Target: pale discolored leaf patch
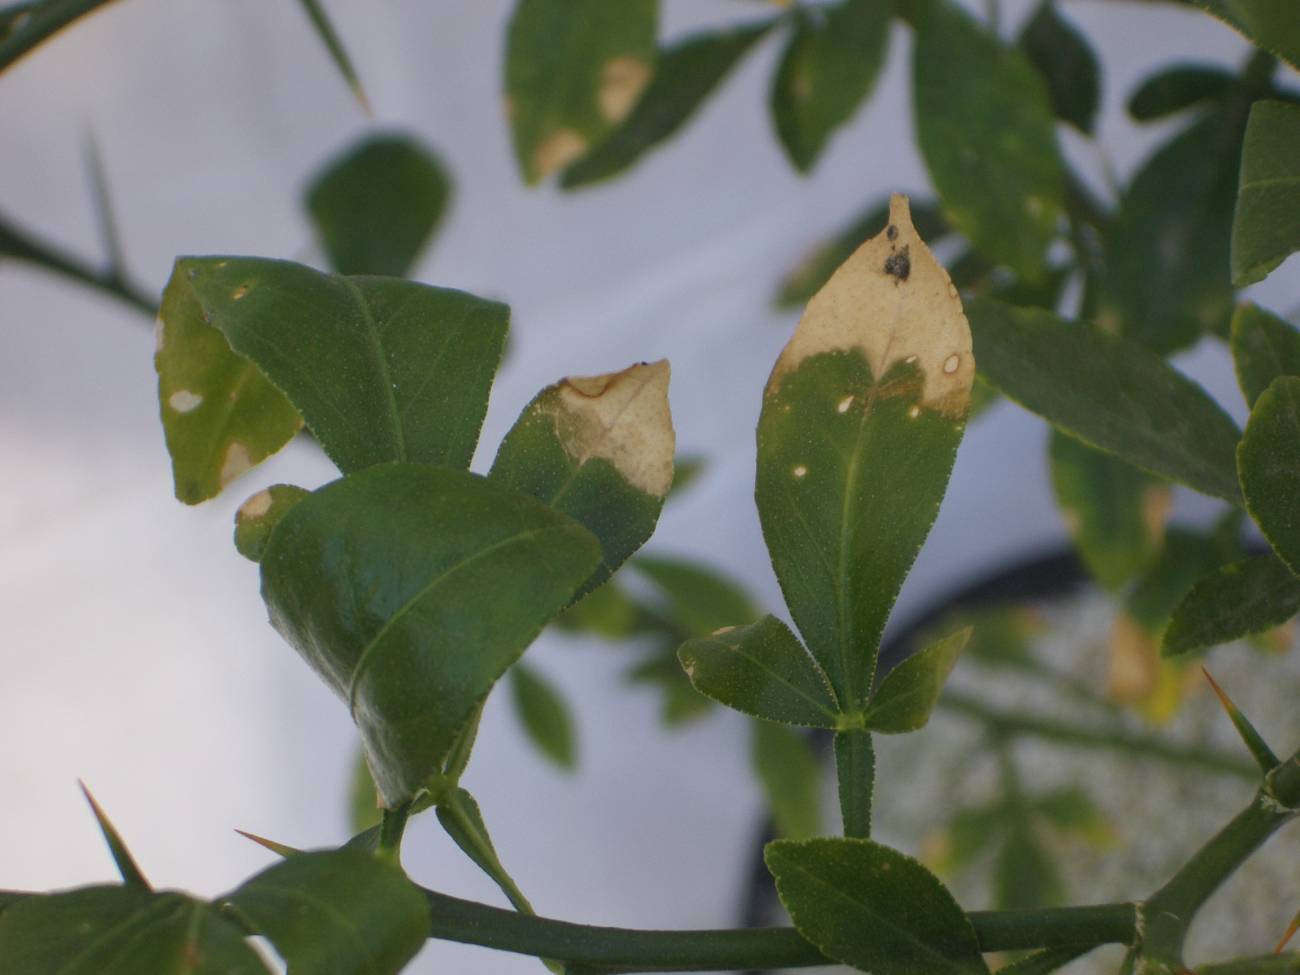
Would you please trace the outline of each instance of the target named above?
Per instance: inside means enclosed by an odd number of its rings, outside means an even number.
[[[793,337],[777,361],[767,388],[770,395],[779,385],[784,376],[808,358],[821,353],[857,349],[865,356],[874,376],[883,377],[898,363],[915,363],[922,375],[922,390],[917,404],[954,417],[963,415],[968,406],[975,374],[971,335],[957,291],[944,268],[934,258],[912,224],[907,196],[892,194],[890,201],[889,222],[885,230],[859,247],[808,304]]]

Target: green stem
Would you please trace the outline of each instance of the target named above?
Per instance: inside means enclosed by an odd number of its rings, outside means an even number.
[[[1141,951],[1145,958],[1176,970],[1183,969],[1182,952],[1187,933],[1196,914],[1222,884],[1277,830],[1300,814],[1300,751],[1270,773],[1252,802],[1198,851],[1166,884],[1141,906],[1143,926]]]
[[[874,752],[870,732],[863,729],[836,731],[834,741],[838,788],[844,837],[869,838],[871,829],[871,812],[874,781]]]
[[[112,0],[49,0],[30,12],[28,19],[0,44],[0,72],[54,34],[74,21],[106,4]]]
[[[830,960],[792,928],[760,928],[733,930],[655,931],[586,926],[524,915],[426,890],[432,914],[431,937],[622,972],[721,971],[807,967],[831,964]],[[1028,911],[973,912],[970,917],[983,951],[1032,949],[1048,945],[1090,946],[1108,943],[1130,943],[1135,936],[1136,912],[1133,904],[1109,904],[1096,906]]]
[[[413,807],[412,802],[406,802],[395,809],[383,811],[378,842],[378,850],[381,855],[395,863],[399,862],[401,842]]]
[[[1115,750],[1154,758],[1247,779],[1257,779],[1259,773],[1253,763],[1225,753],[1200,746],[1172,743],[1153,735],[1116,728],[1100,729],[1081,727],[1053,718],[1022,712],[999,710],[961,692],[949,690],[940,699],[940,707],[984,722],[994,733],[1036,737],[1082,748]]]
[[[0,260],[10,257],[29,262],[107,294],[151,317],[157,314],[157,304],[153,298],[114,269],[100,271],[50,245],[38,240],[22,231],[0,216]]]

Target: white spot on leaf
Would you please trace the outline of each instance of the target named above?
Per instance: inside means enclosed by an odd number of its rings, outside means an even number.
[[[238,301],[245,297],[249,291],[249,285],[239,285],[232,293],[230,297],[232,301]]]
[[[597,98],[601,113],[607,121],[615,123],[622,121],[633,108],[652,76],[651,67],[644,61],[636,57],[620,56],[607,61],[602,69]]]
[[[247,446],[235,440],[227,448],[219,475],[219,485],[223,487],[253,467]]]
[[[653,363],[635,365],[619,372],[589,377],[571,377],[545,391],[541,397],[555,417],[556,435],[569,457],[581,466],[594,457],[608,461],[631,486],[656,498],[664,498],[672,484],[675,437],[667,396],[671,370],[666,359]]]
[[[913,419],[915,419],[919,417],[921,410],[920,405],[913,405],[908,412],[908,416]]]
[[[802,479],[807,475],[808,469],[806,465],[798,465],[793,468],[792,473],[796,479]]]
[[[163,351],[165,343],[165,327],[162,318],[158,317],[155,321],[154,333],[155,341],[155,353],[158,354]]]
[[[203,396],[189,390],[181,389],[172,393],[168,400],[169,407],[180,413],[189,413],[203,403]]]
[[[780,387],[783,377],[811,356],[826,352],[859,350],[877,379],[897,363],[934,362],[939,355],[957,356],[957,363],[951,372],[933,368],[923,370],[919,405],[956,418],[966,416],[975,372],[970,331],[958,297],[944,268],[937,262],[913,226],[906,196],[895,194],[891,197],[889,223],[884,231],[865,243],[837,269],[823,288],[810,300],[793,336],[776,363],[766,390],[770,396]],[[897,256],[907,247],[909,269],[905,277],[886,268],[888,261],[897,272]]]
[[[943,368],[943,373],[950,375],[956,372],[960,364],[960,356],[956,354],[952,354],[944,361]]]
[[[562,168],[584,155],[588,147],[588,142],[582,135],[570,129],[558,129],[540,142],[534,150],[532,159],[535,178],[541,179]]]
[[[246,519],[258,519],[265,515],[271,508],[273,499],[270,490],[262,490],[249,497],[238,510],[239,517]]]
[[[836,409],[837,413],[843,414],[849,410],[855,398],[851,395],[845,397],[838,402]]]

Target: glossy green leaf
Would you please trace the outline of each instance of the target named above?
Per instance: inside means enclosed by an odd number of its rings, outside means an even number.
[[[887,200],[875,204],[830,240],[814,248],[786,275],[773,302],[780,309],[802,307],[828,281],[835,270],[842,264],[866,241],[884,230],[889,220],[889,204]],[[951,229],[937,205],[930,201],[912,200],[911,215],[918,234],[930,243],[949,234]]]
[[[348,705],[361,731],[368,760],[387,808],[409,799],[448,757],[461,730],[492,686],[597,566],[599,543],[583,527],[540,503],[468,472],[409,464],[391,464],[368,469],[322,487],[289,511],[272,535],[261,564],[263,592],[274,626]],[[498,589],[502,578],[510,581],[508,595]]]
[[[667,361],[632,366],[620,372],[591,377],[571,377],[544,389],[525,409],[502,443],[489,476],[493,481],[536,498],[578,521],[600,540],[603,552],[601,565],[583,588],[584,593],[599,585],[651,536],[673,479],[675,437],[668,403],[669,367]]]
[[[769,104],[778,137],[790,161],[801,173],[810,171],[835,130],[849,121],[869,94],[884,62],[893,11],[891,0],[839,0],[831,5],[795,9],[795,28],[785,48],[775,74]]]
[[[1264,555],[1219,566],[1195,584],[1175,610],[1163,637],[1162,655],[1171,657],[1209,648],[1261,633],[1286,622],[1300,612],[1300,581],[1276,556]]]
[[[1290,0],[1191,0],[1191,2],[1234,28],[1256,45],[1289,62],[1293,68],[1300,69],[1300,18],[1296,18],[1295,4]]]
[[[1005,45],[949,0],[930,0],[919,19],[913,58],[914,111],[918,144],[947,216],[981,253],[993,261],[1007,264],[1028,280],[1043,276],[1048,245],[1054,240],[1062,205],[1062,175],[1051,105],[1044,84],[1023,51]]]
[[[756,43],[777,21],[769,21],[695,34],[660,50],[654,76],[625,120],[590,152],[567,167],[561,175],[561,187],[573,189],[619,175],[638,163],[646,153],[677,133]]]
[[[348,815],[350,830],[355,835],[378,827],[382,819],[382,812],[375,783],[366,760],[364,749],[359,749],[353,762],[348,798]]]
[[[971,975],[988,973],[971,922],[940,881],[916,860],[866,839],[816,839],[802,842],[782,840],[767,844],[765,858],[782,900],[799,932],[828,956],[875,975]]]
[[[134,975],[161,973],[172,975],[268,975],[267,969],[239,930],[206,904],[177,893],[154,893],[138,887],[100,886],[25,898],[0,912],[0,953],[6,975]]]
[[[1247,509],[1275,551],[1294,573],[1300,574],[1300,377],[1286,376],[1275,380],[1256,400],[1237,454],[1243,494]]]
[[[1258,101],[1252,105],[1242,150],[1240,177],[1231,237],[1231,268],[1233,285],[1240,287],[1262,280],[1290,254],[1300,249],[1300,106],[1276,101]],[[1300,16],[1292,16],[1299,23]]]
[[[442,220],[452,192],[451,178],[440,160],[421,143],[406,135],[389,134],[365,137],[325,164],[308,187],[303,201],[333,270],[346,275],[406,276]]]
[[[1070,436],[1053,429],[1049,449],[1051,476],[1057,502],[1079,553],[1094,578],[1108,589],[1117,589],[1152,562],[1158,552],[1164,531],[1164,519],[1171,503],[1170,490],[1163,483],[1113,455],[1095,449]]]
[[[657,0],[626,0],[613,4],[600,0],[517,0],[507,31],[505,90],[515,152],[523,178],[531,185],[568,165],[604,140],[629,115],[655,72]]]
[[[1088,42],[1076,28],[1061,16],[1052,0],[1043,0],[1020,34],[1019,45],[1045,80],[1049,97],[1056,117],[1072,125],[1084,133],[1091,135],[1100,99],[1100,71],[1096,56]]]
[[[779,837],[798,840],[810,838],[823,832],[821,804],[822,778],[821,766],[809,737],[796,729],[768,721],[758,721],[753,724],[751,763],[762,789]]]
[[[1238,82],[1234,73],[1218,68],[1194,64],[1178,64],[1159,70],[1145,78],[1130,96],[1126,106],[1130,116],[1139,121],[1150,121],[1162,118],[1201,103],[1222,97]]]
[[[359,849],[345,849],[301,853],[276,863],[240,886],[224,899],[253,929],[268,938],[296,975],[395,975],[420,951],[429,935],[429,908],[425,897],[397,866]]]
[[[1231,347],[1237,379],[1248,405],[1253,406],[1261,393],[1279,376],[1300,375],[1300,330],[1279,317],[1251,303],[1243,303],[1237,310],[1233,318],[1231,332]]]
[[[1239,168],[1241,129],[1231,105],[1219,106],[1157,149],[1131,180],[1106,240],[1106,264],[1096,322],[1164,353],[1189,346],[1206,333],[1225,334],[1232,310],[1233,293],[1228,271],[1228,251]]]
[[[346,473],[391,459],[466,468],[474,451],[510,315],[506,306],[457,291],[386,278],[330,276],[290,262],[231,257],[178,259],[171,282],[194,297],[206,318],[224,333],[234,350],[256,364],[299,410],[327,454]],[[226,453],[228,467],[240,441],[235,439]]]
[[[302,6],[318,36],[324,45],[339,72],[364,110],[369,114],[371,109],[357,73],[338,34],[327,15],[319,0],[300,0]]]
[[[151,887],[118,831],[84,783],[80,783],[83,794],[91,808],[120,875],[126,885],[150,891]]]
[[[577,746],[576,735],[568,705],[555,687],[532,668],[520,662],[512,666],[509,678],[515,712],[529,738],[542,754],[561,769],[572,770],[577,765]]]
[[[1031,824],[1022,818],[1006,833],[994,870],[994,902],[1000,910],[1030,910],[1059,905],[1064,897],[1063,882],[1054,863],[1035,834]]]
[[[895,195],[889,227],[852,255],[810,303],[768,380],[759,422],[756,499],[767,547],[792,616],[812,654],[828,676],[843,712],[863,707],[871,684],[882,629],[901,585],[936,516],[965,425],[974,373],[969,330],[954,288],[908,220],[906,199]]]
[[[835,728],[838,709],[827,678],[784,623],[770,615],[748,626],[726,628],[684,644],[679,651],[680,663],[697,690],[720,703],[759,718],[782,723],[825,728]]]
[[[672,624],[688,636],[703,636],[724,627],[748,624],[760,615],[749,596],[732,580],[701,563],[656,555],[639,555],[630,564],[637,572],[651,581],[665,601],[662,611]]]
[[[991,300],[977,300],[967,306],[981,374],[1004,394],[1084,442],[1111,453],[1148,472],[1183,483],[1209,495],[1241,503],[1235,473],[1235,449],[1241,434],[1231,419],[1202,388],[1173,369],[1162,357],[1134,343],[1084,323],[1068,323],[1042,310],[1014,308]]]
[[[233,352],[221,331],[208,325],[209,318],[182,276],[174,273],[164,292],[156,329],[155,367],[159,377],[158,391],[161,417],[172,466],[176,498],[191,505],[216,496],[226,484],[285,445],[304,423],[296,409],[253,363]]]
[[[248,498],[237,511],[235,519],[234,543],[240,554],[254,562],[260,561],[272,531],[284,515],[298,502],[309,494],[307,490],[293,485],[276,484],[256,493]]]
[[[971,635],[971,628],[967,627],[910,656],[890,670],[879,684],[866,711],[865,722],[868,729],[883,733],[903,733],[917,730],[925,725],[937,703],[945,682]]]

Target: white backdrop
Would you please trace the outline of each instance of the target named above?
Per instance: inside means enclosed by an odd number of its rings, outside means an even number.
[[[772,138],[764,98],[777,47],[769,37],[681,137],[620,181],[571,196],[519,184],[499,103],[505,0],[329,3],[377,110],[377,123],[364,119],[291,0],[121,0],[48,44],[0,78],[0,211],[80,254],[99,254],[83,163],[83,137],[93,128],[102,151],[132,272],[156,290],[177,253],[313,254],[297,198],[311,169],[372,124],[410,129],[435,146],[456,175],[454,210],[416,276],[510,301],[514,338],[484,429],[479,469],[530,395],[561,375],[610,371],[640,359],[672,359],[672,400],[681,448],[710,457],[707,477],[667,511],[654,548],[708,557],[745,580],[767,608],[781,607],[752,506],[753,433],[762,383],[795,318],[771,312],[768,300],[782,271],[871,200],[893,190],[926,192],[927,180],[913,145],[907,87],[909,34],[896,32],[887,69],[868,107],[837,137],[811,180],[792,172]],[[346,836],[342,800],[354,736],[345,711],[266,625],[254,568],[229,545],[233,508],[257,488],[280,479],[313,486],[334,476],[314,448],[297,443],[214,502],[191,510],[174,501],[156,410],[150,325],[131,310],[26,266],[0,262],[0,839],[0,887],[45,888],[109,879],[113,869],[74,782],[79,775],[96,791],[154,882],[215,895],[267,863],[269,856],[230,831],[237,826],[301,846],[336,844]],[[582,769],[567,777],[536,760],[501,699],[491,703],[466,783],[478,796],[502,857],[543,914],[590,922],[669,927],[732,924],[758,811],[742,720],[724,712],[670,736],[657,729],[655,696],[620,682],[627,659],[614,647],[543,638],[529,655],[576,702]],[[902,596],[898,619],[960,580],[1062,536],[1044,473],[1042,424],[1004,404],[968,431],[941,518]],[[1102,139],[1121,172],[1131,170],[1152,142],[1122,115],[1122,99],[1148,68],[1182,57],[1237,64],[1246,46],[1222,25],[1190,11],[1081,0],[1065,9],[1107,53]],[[494,889],[428,824],[416,821],[405,858],[416,878],[443,890],[500,903]],[[755,5],[721,0],[664,0],[664,36],[761,12]],[[538,972],[532,961],[438,944],[424,953],[425,971]],[[1221,356],[1191,355],[1187,366],[1228,403],[1240,402]],[[1007,3],[1007,30],[1016,27],[1025,5]],[[1082,166],[1096,173],[1098,161],[1070,143]]]

